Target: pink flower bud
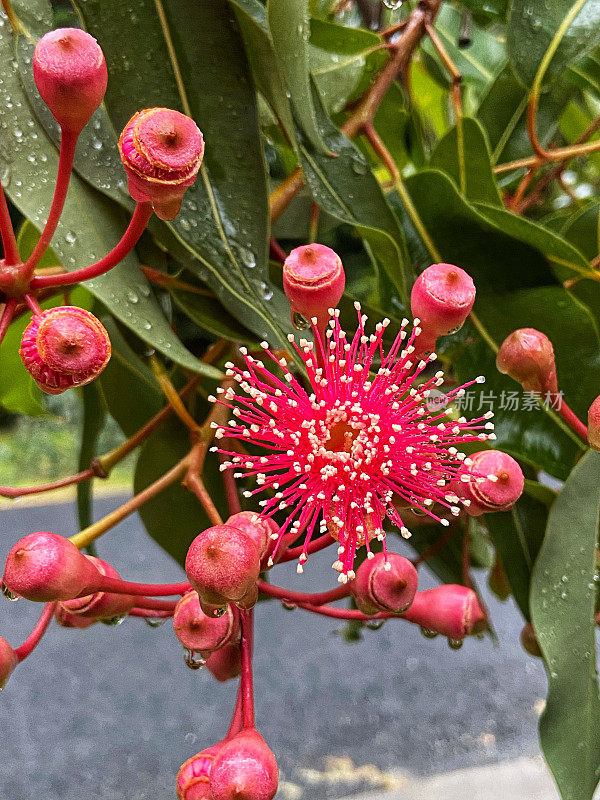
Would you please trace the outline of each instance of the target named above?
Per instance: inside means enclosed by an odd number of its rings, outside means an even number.
[[[524,486],[524,478],[520,465],[509,455],[499,450],[486,450],[475,453],[465,460],[455,479],[451,483],[451,487],[466,504],[467,512],[474,517],[484,513],[509,510],[521,496]]]
[[[202,134],[192,119],[177,111],[166,108],[151,108],[135,113],[125,127],[119,140],[120,155],[128,177],[129,192],[135,201],[152,203],[157,216],[165,220],[172,220],[179,212],[184,193],[195,181],[202,162],[204,151],[204,142]]]
[[[462,269],[454,265],[441,263],[432,265],[419,275],[413,287],[411,295],[411,308],[414,317],[419,319],[427,336],[434,340],[440,336],[452,333],[461,328],[474,305],[476,291],[472,278]]]
[[[190,591],[181,598],[176,607],[173,619],[174,630],[177,637],[186,649],[198,652],[205,656],[223,646],[239,633],[239,616],[231,605],[227,605],[225,613],[218,617],[208,616],[201,609],[198,596],[195,591]]]
[[[588,412],[588,418],[587,437],[589,445],[594,449],[600,451],[600,396],[598,396],[591,405]]]
[[[531,655],[538,658],[542,658],[543,656],[532,623],[527,623],[523,628],[520,635],[521,644],[524,650]]]
[[[255,729],[247,729],[222,744],[212,766],[209,780],[212,800],[272,800],[277,792],[278,784],[278,767],[274,756],[261,735]]]
[[[38,42],[35,48],[33,58],[33,73],[35,82],[42,98],[61,127],[78,135],[102,101],[107,87],[107,69],[103,52],[93,37],[81,29],[73,28],[61,28],[46,33]]]
[[[271,534],[278,532],[279,527],[272,519],[262,517],[254,512],[248,511],[243,511],[229,517],[226,521],[227,525],[236,528],[244,533],[252,539],[257,545],[261,559],[263,558],[271,542]]]
[[[8,642],[4,638],[0,637],[0,692],[4,688],[11,674],[18,663],[18,659],[16,654]]]
[[[228,525],[217,525],[204,531],[195,538],[188,551],[186,559],[186,572],[191,585],[198,593],[202,605],[207,604],[221,607],[230,602],[242,602],[254,589],[260,570],[260,561],[259,550],[255,542],[245,533]]]
[[[497,369],[502,373],[508,375],[520,384],[527,392],[558,393],[555,358],[552,344],[546,335],[532,328],[523,328],[514,331],[503,342],[497,355],[496,362]]]
[[[209,776],[217,753],[221,745],[220,743],[202,751],[189,759],[180,767],[177,777],[177,795],[179,800],[212,800],[209,785]]]
[[[441,634],[452,640],[460,640],[472,633],[485,628],[486,617],[478,602],[477,596],[473,590],[461,585],[445,584],[435,588],[419,592],[415,596],[412,605],[402,616],[419,625],[425,630]]]
[[[56,607],[54,616],[57,623],[61,626],[67,628],[85,629],[94,624],[97,620],[85,617],[72,613],[65,608],[63,603],[58,603]]]
[[[91,382],[103,371],[111,357],[111,344],[107,331],[97,318],[86,310],[71,305],[51,309],[33,316],[22,337],[20,356],[26,368],[44,392],[51,394],[59,394],[72,387],[82,386]]]
[[[378,553],[371,559],[365,560],[358,568],[355,579],[349,584],[352,594],[360,610],[367,614],[374,614],[380,611],[403,612],[410,606],[417,590],[418,582],[417,572],[413,564],[407,559],[396,553],[388,553],[387,557],[382,553]]]
[[[283,266],[283,282],[284,290],[291,306],[292,316],[297,313],[308,319],[317,317],[320,328],[325,326],[329,317],[328,308],[336,308],[343,294],[345,283],[345,275],[342,263],[338,255],[330,248],[321,244],[315,243],[295,248],[287,257]]]
[[[59,600],[69,600],[98,585],[100,577],[98,571],[92,562],[75,547],[68,539],[50,532],[37,532],[28,535],[17,542],[9,552],[6,562],[3,582],[9,591],[30,600],[48,602]]]
[[[241,672],[241,652],[238,644],[228,643],[211,653],[206,661],[206,667],[219,682],[225,682],[239,676]]]
[[[91,594],[66,601],[62,603],[63,608],[72,614],[88,619],[112,619],[126,616],[135,605],[136,598],[129,595],[99,591]],[[120,578],[119,573],[107,562],[95,557],[86,555],[87,559],[94,564],[100,575],[112,578]]]

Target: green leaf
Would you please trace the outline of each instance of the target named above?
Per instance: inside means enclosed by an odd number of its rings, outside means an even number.
[[[309,52],[310,23],[308,5],[308,0],[268,0],[266,13],[276,56],[299,121],[305,135],[317,153],[326,155],[329,151],[317,122],[311,83]]]
[[[140,507],[139,514],[149,535],[180,564],[184,565],[187,552],[192,541],[200,532],[212,524],[195,496],[177,482]],[[176,464],[190,450],[189,433],[178,420],[170,419],[145,442],[141,450],[136,467],[134,481],[134,492],[138,493]],[[213,500],[225,518],[227,514],[225,508],[221,474],[216,456],[209,453],[205,462],[202,478]]]
[[[548,671],[548,695],[545,710],[540,720],[540,737],[545,756],[558,784],[563,800],[591,800],[600,774],[600,703],[596,662],[596,645],[594,615],[596,594],[595,576],[599,513],[600,455],[590,450],[573,471],[550,512],[546,534],[533,574],[530,603],[533,623]]]
[[[6,22],[0,30],[0,91],[0,167],[7,193],[21,212],[39,228],[51,204],[58,161],[56,150],[33,114],[20,82],[14,58],[14,40]],[[132,253],[108,274],[85,284],[87,288],[108,307],[111,312],[149,344],[184,366],[195,371],[214,373],[187,351],[170,328],[138,266],[137,257]],[[111,249],[120,239],[126,224],[111,203],[74,175],[71,181],[65,207],[52,244],[64,268],[71,271],[99,258]]]
[[[530,616],[529,605],[529,595],[531,576],[535,561],[543,540],[548,512],[546,505],[524,494],[510,511],[499,512],[486,515],[485,522],[497,551],[499,554],[514,597],[524,617],[529,620]]]
[[[548,61],[544,83],[550,83],[570,66],[582,58],[600,42],[600,37],[597,22],[600,15],[600,0],[523,0],[512,0],[508,18],[507,37],[508,54],[517,77],[527,86],[531,86],[544,61]]]
[[[152,229],[169,250],[173,248],[173,238],[187,257],[185,265],[214,290],[221,302],[252,329],[258,336],[279,343],[285,341],[289,307],[284,297],[267,283],[267,251],[269,227],[266,171],[258,124],[256,97],[238,24],[225,3],[198,3],[193,0],[140,0],[135,9],[136,21],[132,29],[131,10],[127,4],[109,4],[95,0],[80,0],[79,5],[87,27],[104,49],[109,71],[109,85],[119,89],[106,94],[105,105],[116,130],[120,130],[135,109],[168,105],[192,116],[205,134],[206,148],[203,166],[195,184],[186,193],[180,214],[170,223]],[[149,64],[143,82],[132,65]]]
[[[78,465],[78,472],[88,469],[93,459],[97,454],[96,450],[98,439],[104,425],[106,414],[106,409],[102,401],[102,394],[95,382],[82,388],[81,392],[83,408],[83,420]],[[80,530],[92,524],[92,508],[93,484],[90,480],[77,484],[77,502],[78,524]]]
[[[464,117],[439,141],[431,157],[430,166],[446,172],[453,180],[463,195],[472,202],[481,202],[503,207],[492,169],[490,150],[486,135],[480,123],[472,118]]]
[[[256,346],[258,343],[256,338],[234,317],[227,312],[216,299],[177,289],[170,290],[170,295],[179,308],[194,322],[202,329],[217,338],[225,338]]]
[[[17,245],[21,259],[24,261],[31,255],[39,239],[40,234],[36,227],[30,221],[26,219],[21,226],[18,232],[17,239]],[[39,262],[37,269],[60,265],[60,260],[51,248],[47,248]]]
[[[411,270],[403,234],[378,182],[360,151],[326,117],[315,93],[319,117],[319,125],[335,158],[321,155],[310,147],[310,143],[301,137],[301,160],[304,173],[316,202],[333,216],[356,227],[357,231],[371,246],[376,257],[383,266],[402,299],[406,298],[406,279]]]

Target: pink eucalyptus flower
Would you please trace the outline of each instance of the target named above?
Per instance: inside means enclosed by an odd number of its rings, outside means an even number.
[[[229,363],[225,366],[247,396],[237,396],[232,389],[220,393],[220,401],[232,408],[235,419],[215,432],[217,439],[233,438],[248,446],[264,448],[264,453],[244,455],[214,448],[232,457],[221,468],[236,468],[236,477],[255,476],[259,487],[244,494],[249,497],[266,490],[271,495],[260,502],[263,516],[269,518],[279,511],[287,514],[274,536],[280,543],[285,535],[305,533],[305,544],[298,569],[301,573],[308,545],[317,527],[339,541],[338,558],[333,565],[343,583],[354,577],[353,564],[357,548],[375,537],[384,542],[384,520],[388,517],[406,537],[411,536],[393,502],[414,507],[444,525],[450,524],[443,514],[459,515],[458,496],[447,488],[466,458],[459,448],[465,443],[492,439],[491,411],[473,420],[455,419],[451,408],[439,409],[432,401],[432,391],[443,384],[443,372],[427,378],[424,373],[436,354],[414,364],[411,358],[420,329],[417,320],[410,336],[406,331],[407,319],[386,354],[382,342],[389,320],[378,323],[372,336],[365,332],[366,317],[360,314],[360,304],[355,304],[359,313],[357,333],[349,340],[339,324],[339,311],[332,312],[325,344],[317,333],[316,344],[302,339],[298,345],[289,337],[305,368],[309,389],[263,343],[266,354],[284,371],[281,380],[242,348],[247,368],[240,369]],[[466,387],[485,380],[481,377],[448,392],[444,398],[447,403],[463,395]]]

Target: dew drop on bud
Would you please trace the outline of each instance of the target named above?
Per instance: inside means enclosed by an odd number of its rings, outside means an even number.
[[[121,625],[124,620],[125,620],[126,616],[117,616],[110,618],[102,619],[98,620],[103,624],[107,626],[115,627]]]
[[[19,595],[17,595],[10,591],[8,587],[2,582],[0,585],[1,592],[5,598],[12,602],[14,602],[20,599]]]
[[[291,601],[282,600],[282,608],[288,611],[292,611],[296,609],[297,607],[296,603],[290,602]]]
[[[195,651],[187,649],[184,649],[184,660],[187,667],[193,670],[198,670],[204,667],[206,663],[206,659],[203,658],[200,654]]]
[[[446,641],[448,642],[448,646],[453,650],[457,650],[461,649],[464,643],[464,639],[450,639],[450,638]]]
[[[295,329],[300,330],[306,330],[310,328],[311,324],[309,320],[304,316],[298,312],[294,312],[292,318],[292,323]]]
[[[158,628],[162,626],[166,621],[167,617],[145,617],[144,620],[147,625],[152,628]]]
[[[382,620],[373,619],[375,620],[370,620],[365,623],[366,626],[369,630],[376,631],[382,628],[386,620],[380,619]]]
[[[429,639],[437,638],[438,634],[436,631],[435,631],[421,627],[420,630],[423,636],[424,636]]]

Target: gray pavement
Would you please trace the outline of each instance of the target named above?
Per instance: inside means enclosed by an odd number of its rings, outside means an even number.
[[[322,800],[350,796],[380,800],[390,790],[389,800],[420,800],[422,795],[393,794],[408,786],[429,786],[421,777],[538,754],[537,723],[546,683],[542,665],[522,652],[517,640],[522,623],[516,608],[488,597],[501,645],[470,638],[460,652],[450,650],[443,639],[428,640],[412,625],[399,621],[366,633],[361,643],[347,644],[336,633],[340,627],[336,621],[283,610],[278,603],[262,603],[257,612],[256,693],[257,725],[277,755],[283,778],[277,800]],[[116,628],[97,625],[84,632],[52,626],[39,649],[13,675],[0,699],[0,800],[172,800],[176,769],[186,758],[224,735],[236,686],[217,684],[210,674],[187,669],[169,623],[156,630],[133,618]],[[99,552],[127,578],[156,582],[182,580],[182,571],[146,535],[135,517],[103,537]],[[69,536],[76,528],[70,504],[28,507],[16,505],[0,512],[0,563],[15,540],[33,530],[46,529]],[[0,633],[16,646],[27,635],[40,609],[25,601],[10,603],[0,598]],[[311,559],[302,577],[287,565],[276,569],[276,581],[309,591],[334,585],[329,556]],[[97,504],[98,517],[114,507],[116,500],[104,499]],[[455,796],[430,792],[427,800]],[[479,794],[466,792],[461,797],[478,800]],[[423,574],[422,587],[431,584]]]

